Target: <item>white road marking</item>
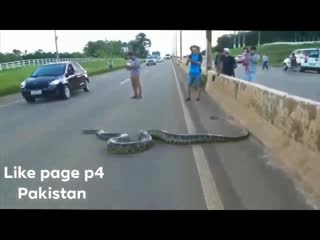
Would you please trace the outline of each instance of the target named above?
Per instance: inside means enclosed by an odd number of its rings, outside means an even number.
[[[21,100],[18,100],[4,104],[0,104],[0,108],[3,108],[11,105],[17,103],[24,102]]]
[[[192,145],[192,149],[195,161],[199,175],[203,193],[206,204],[208,210],[223,210],[224,207],[217,189],[217,187],[212,174],[209,167],[208,161],[205,155],[204,151],[202,147],[198,145]],[[185,120],[186,124],[188,133],[195,133],[195,127],[192,121],[190,113],[185,103],[180,85],[178,81],[176,72],[172,63],[171,63],[180,99]]]
[[[120,81],[120,85],[124,84],[130,80],[128,77],[127,79],[126,79],[121,82]]]

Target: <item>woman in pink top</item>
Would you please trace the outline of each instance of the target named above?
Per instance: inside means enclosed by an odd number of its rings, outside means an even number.
[[[243,63],[242,61],[244,68],[245,66],[245,70],[247,73],[248,67],[248,58],[247,58],[249,53],[249,49],[246,47],[244,47],[243,50]]]

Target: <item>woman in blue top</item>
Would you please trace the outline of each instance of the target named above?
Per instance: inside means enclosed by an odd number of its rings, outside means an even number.
[[[190,101],[191,99],[191,87],[193,84],[194,81],[195,85],[196,86],[198,91],[198,95],[196,100],[198,101],[200,100],[201,82],[201,73],[202,55],[198,52],[200,52],[200,48],[199,47],[194,45],[190,47],[192,53],[193,54],[189,55],[186,65],[188,66],[190,62],[191,64],[190,65],[188,79],[188,96],[186,100],[186,101]]]

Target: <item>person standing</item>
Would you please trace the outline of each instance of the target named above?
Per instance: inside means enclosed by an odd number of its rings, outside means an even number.
[[[256,53],[256,47],[251,47],[250,50],[250,52],[247,57],[248,63],[248,65],[245,76],[245,80],[249,81],[250,82],[255,82],[256,80],[256,67],[258,62],[260,58],[259,54]]]
[[[246,47],[244,47],[243,50],[243,59],[242,63],[245,69],[245,73],[247,71],[248,67],[248,61],[249,49]]]
[[[224,48],[224,55],[221,60],[221,70],[220,72],[225,75],[235,77],[235,73],[234,71],[237,66],[237,64],[234,57],[230,54],[230,49],[228,48]]]
[[[129,64],[128,63],[127,68],[130,72],[130,77],[133,89],[133,96],[130,98],[135,99],[141,99],[142,97],[142,92],[140,78],[140,62],[138,58],[131,52],[129,52],[128,55],[129,59],[131,60]]]
[[[113,66],[113,62],[112,59],[109,59],[108,63],[109,61],[109,70],[112,70]]]
[[[198,94],[196,100],[198,101],[200,100],[201,84],[201,73],[202,55],[198,52],[200,52],[200,47],[194,45],[190,47],[191,52],[192,52],[188,57],[186,65],[188,66],[190,62],[190,65],[188,77],[188,96],[186,100],[186,101],[190,101],[191,99],[191,88],[193,84],[194,83],[195,83],[197,90]]]
[[[263,59],[263,63],[262,70],[266,70],[264,69],[268,70],[268,65],[269,59],[267,55],[265,54],[263,54],[262,61]]]

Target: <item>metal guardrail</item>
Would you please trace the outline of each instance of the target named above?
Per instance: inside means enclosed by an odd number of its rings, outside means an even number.
[[[47,58],[45,59],[33,59],[23,60],[11,62],[1,63],[0,66],[0,71],[11,69],[13,69],[27,66],[32,65],[39,65],[51,63],[56,62],[62,62],[69,61],[74,62],[95,61],[102,60],[102,58],[58,58],[60,59],[52,58]]]

